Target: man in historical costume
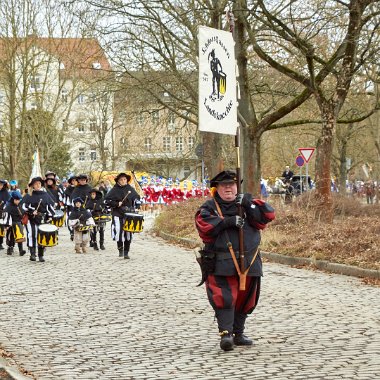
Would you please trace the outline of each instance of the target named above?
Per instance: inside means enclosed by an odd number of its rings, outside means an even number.
[[[134,188],[130,184],[132,177],[128,174],[121,172],[115,178],[115,186],[109,191],[105,197],[105,202],[106,206],[110,207],[112,211],[112,220],[111,231],[113,240],[117,242],[117,246],[119,253],[119,257],[124,257],[124,259],[129,259],[129,252],[133,234],[134,233],[122,230],[126,220],[126,213],[131,213],[140,208],[141,204],[140,197]]]
[[[78,183],[76,175],[72,175],[67,179],[68,185],[64,191],[64,195],[63,200],[66,210],[67,219],[68,219],[73,208],[72,202],[71,200],[71,196],[74,190]],[[73,242],[74,236],[74,232],[72,228],[67,224],[70,233],[70,237]]]
[[[75,198],[82,198],[84,202],[84,209],[85,207],[88,199],[89,199],[92,188],[89,184],[89,178],[87,174],[80,174],[76,177],[78,182],[78,183],[72,192],[70,199],[71,201]]]
[[[268,222],[274,219],[274,210],[266,203],[258,199],[253,199],[251,193],[237,194],[237,182],[236,173],[232,171],[222,171],[213,178],[210,183],[212,189],[211,193],[213,198],[206,201],[198,210],[195,217],[196,226],[199,234],[204,243],[204,248],[201,252],[200,263],[209,301],[215,312],[221,338],[220,347],[226,351],[232,350],[234,345],[252,345],[252,341],[244,333],[246,318],[255,308],[259,299],[262,270],[262,262],[258,248],[261,240],[260,230],[264,228]],[[239,229],[243,229],[245,260],[245,268],[248,269],[247,273],[245,290],[239,290],[240,270],[238,266],[239,258]],[[243,208],[243,217],[238,216],[238,204]],[[228,244],[232,243],[232,250]]]
[[[30,261],[36,261],[36,250],[37,252],[40,263],[45,261],[44,257],[45,247],[38,244],[38,229],[41,224],[50,222],[55,213],[54,210],[54,203],[50,196],[43,190],[44,184],[44,180],[40,177],[33,177],[28,186],[33,190],[24,196],[22,204],[22,208],[28,215],[28,222],[25,227],[27,234],[27,243],[30,253]]]

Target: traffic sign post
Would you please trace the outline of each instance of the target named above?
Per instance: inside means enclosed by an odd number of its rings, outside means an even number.
[[[312,156],[315,150],[315,148],[313,147],[309,147],[305,148],[299,148],[299,151],[302,157],[306,163],[306,191],[307,191],[309,187],[308,176],[308,163]],[[301,183],[301,194],[302,192],[302,178],[300,175]]]
[[[296,164],[300,169],[300,191],[301,195],[303,191],[302,176],[302,168],[305,162],[305,161],[302,155],[298,155],[296,158]]]

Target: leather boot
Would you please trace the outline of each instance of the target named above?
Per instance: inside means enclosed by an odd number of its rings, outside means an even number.
[[[36,249],[35,247],[31,247],[30,250],[30,261],[36,261]]]
[[[91,240],[89,244],[90,247],[94,247],[94,244],[97,244],[95,243]]]
[[[104,241],[104,229],[102,229],[104,228],[100,229],[99,233],[100,241],[100,248],[101,250],[105,250]]]
[[[23,249],[23,245],[22,243],[18,243],[19,255],[22,256],[26,254],[26,250]]]
[[[44,252],[45,248],[44,247],[40,247],[39,245],[38,250],[38,257],[40,262],[45,262],[45,260],[43,256],[44,256]]]
[[[253,344],[253,341],[246,336],[247,335],[241,334],[235,334],[234,338],[233,339],[234,344],[238,346],[249,346]]]
[[[130,259],[129,254],[128,256],[129,252],[131,241],[125,241],[124,244],[124,249],[123,256],[124,254],[124,259]]]
[[[14,251],[13,248],[14,247],[8,247],[7,250],[7,255],[12,255]]]
[[[105,247],[103,242],[100,242],[100,250],[105,250]]]
[[[123,242],[117,242],[117,245],[119,253],[119,257],[123,257],[124,255]]]
[[[99,249],[98,244],[97,246],[97,242],[93,242],[93,246],[94,250],[98,251]]]
[[[233,350],[233,346],[234,344],[232,333],[230,333],[227,331],[222,331],[224,332],[220,332],[221,339],[220,344],[221,349],[225,351],[229,351]]]

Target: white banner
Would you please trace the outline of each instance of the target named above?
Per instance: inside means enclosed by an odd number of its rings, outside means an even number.
[[[35,177],[42,177],[41,169],[40,165],[40,161],[39,152],[37,148],[33,156],[33,160],[32,171],[30,176],[30,180]]]
[[[236,83],[234,45],[232,34],[228,32],[202,26],[200,26],[198,35],[199,43],[199,131],[236,135],[237,125],[237,116]]]

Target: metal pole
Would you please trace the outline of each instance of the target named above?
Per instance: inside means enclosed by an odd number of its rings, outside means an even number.
[[[201,181],[202,193],[202,197],[204,197],[204,191],[205,193],[204,184],[204,162],[203,153],[202,153],[201,170]]]

